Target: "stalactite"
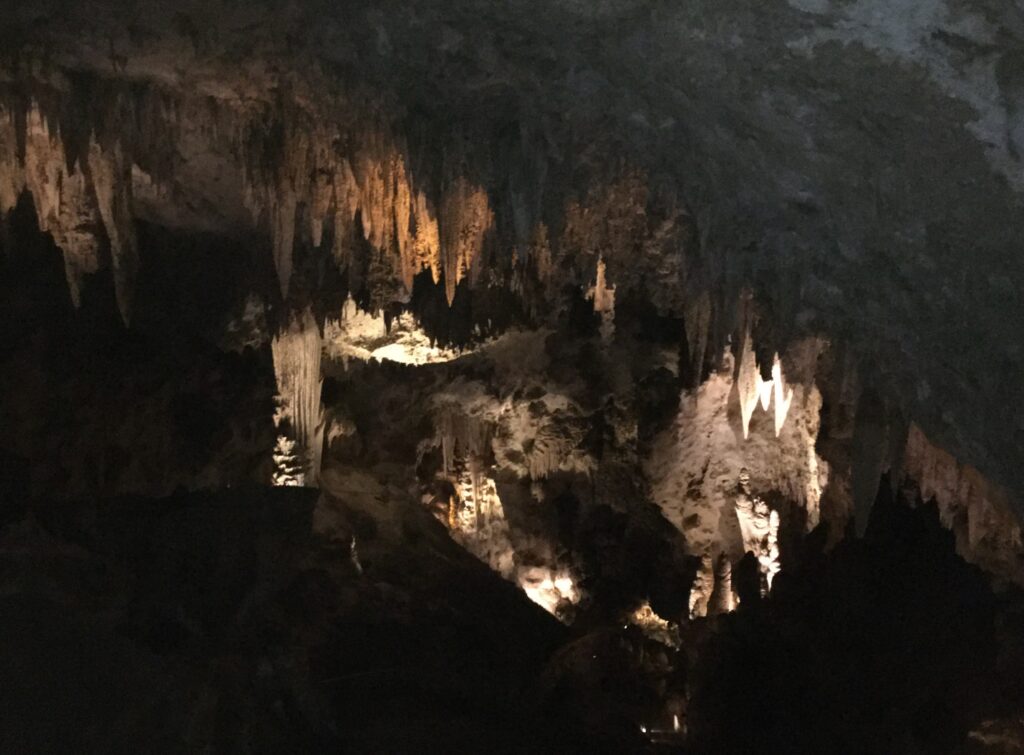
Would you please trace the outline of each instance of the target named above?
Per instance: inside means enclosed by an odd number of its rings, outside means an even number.
[[[347,267],[350,261],[347,256],[347,249],[345,242],[350,228],[354,221],[359,208],[358,189],[349,159],[342,158],[338,162],[333,173],[334,258],[339,267]]]
[[[749,427],[752,416],[761,396],[761,390],[763,383],[756,360],[751,338],[749,331],[744,338],[739,357],[737,382],[744,438],[749,438]]]
[[[778,352],[774,356],[772,371],[773,397],[775,407],[774,416],[774,425],[776,438],[780,435],[788,414],[793,398],[793,389],[786,386]]]
[[[493,429],[490,423],[461,411],[459,407],[444,405],[439,408],[435,415],[435,432],[442,448],[443,463],[445,474],[450,475],[454,473],[457,454],[464,454],[475,457],[484,457],[489,454]]]
[[[916,424],[910,424],[903,459],[902,474],[918,484],[924,501],[935,500],[942,523],[954,532],[958,551],[965,559],[1019,583],[1024,582],[1024,538],[1009,493],[988,480],[974,467],[960,463],[950,454],[933,444]]]
[[[698,294],[687,301],[684,322],[687,340],[691,357],[690,372],[691,378],[690,387],[695,387],[701,383],[705,355],[707,351],[711,321],[712,309],[710,294],[703,288]]]
[[[21,194],[25,187],[25,180],[24,169],[18,153],[17,130],[14,112],[0,106],[0,220],[4,219],[15,207]]]
[[[50,123],[34,101],[25,114],[25,139],[23,160],[18,157],[14,113],[5,110],[0,116],[0,172],[0,207],[5,213],[12,209],[22,191],[28,190],[34,201],[40,230],[50,234],[63,255],[70,296],[76,308],[80,303],[83,277],[100,269],[100,229],[106,224],[112,251],[115,243],[127,236],[131,245],[125,257],[124,274],[120,277],[118,291],[123,316],[127,322],[130,316],[130,300],[134,277],[134,249],[130,216],[123,212],[125,202],[121,202],[115,212],[113,198],[106,208],[98,206],[97,200],[107,200],[107,172],[90,170],[88,177],[79,162],[70,165],[59,130]],[[109,217],[100,216],[104,209],[110,210]]]
[[[467,456],[459,454],[452,461],[452,470],[447,474],[456,492],[450,503],[449,520],[449,529],[452,536],[459,544],[509,581],[515,578],[515,551],[511,542],[509,528],[495,482],[489,475],[489,470],[480,457],[471,454]]]
[[[866,529],[872,507],[877,496],[881,476],[887,469],[889,430],[884,403],[873,390],[868,389],[863,392],[857,404],[851,452],[851,481],[854,503],[854,517],[857,534],[862,536]]]
[[[416,228],[414,248],[413,264],[406,267],[407,271],[411,268],[416,272],[425,268],[430,268],[432,275],[432,279],[436,285],[441,279],[441,245],[439,225],[436,214],[432,209],[425,194],[419,190],[412,206],[413,218]],[[407,288],[411,290],[412,282],[411,277],[407,283]]]
[[[93,138],[89,144],[88,162],[98,206],[109,240],[117,301],[123,319],[126,324],[130,322],[138,267],[138,255],[131,204],[131,160],[125,156],[119,144],[115,143],[109,147],[102,146]]]
[[[441,235],[442,268],[444,273],[446,295],[449,305],[454,299],[456,287],[461,280],[468,277],[472,285],[478,273],[484,239],[495,221],[487,194],[482,188],[474,186],[463,178],[459,178],[445,192],[439,226]]]
[[[322,384],[320,365],[321,359],[321,341],[319,329],[308,307],[301,316],[292,318],[288,326],[272,340],[273,361],[279,396],[284,410],[278,424],[287,423],[306,460],[307,468],[305,483],[313,487],[317,484],[322,448],[323,426],[323,411],[320,399]]]
[[[766,381],[762,378],[760,365],[758,364],[751,334],[748,329],[742,343],[739,356],[737,383],[744,437],[749,439],[749,425],[758,403],[766,413],[774,400],[774,428],[776,438],[781,434],[792,403],[794,392],[792,388],[786,386],[778,353],[774,354],[772,369],[772,379]]]
[[[614,335],[615,287],[607,285],[606,276],[606,266],[603,258],[599,257],[596,269],[596,279],[594,285],[587,291],[587,298],[593,301],[594,312],[600,316],[601,320],[600,332],[603,341],[607,342],[611,341]]]

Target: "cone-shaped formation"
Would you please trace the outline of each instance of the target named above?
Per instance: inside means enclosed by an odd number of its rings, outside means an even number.
[[[777,352],[774,356],[772,371],[772,379],[765,381],[761,376],[761,370],[756,358],[752,338],[748,330],[743,342],[738,360],[737,390],[738,390],[744,438],[749,438],[749,425],[756,407],[760,404],[762,410],[767,412],[774,399],[774,428],[776,437],[779,436],[785,423],[794,395],[793,389],[786,386],[780,359]]]

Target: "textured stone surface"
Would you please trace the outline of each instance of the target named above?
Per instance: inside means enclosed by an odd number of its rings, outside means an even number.
[[[986,473],[1020,489],[1022,432],[1021,285],[1023,90],[1020,79],[1024,18],[1014,3],[796,0],[784,3],[690,3],[684,7],[618,2],[494,3],[464,1],[416,5],[363,3],[184,3],[47,2],[15,4],[4,16],[7,86],[14,96],[38,95],[65,113],[86,112],[110,134],[112,101],[151,86],[164,93],[165,106],[137,105],[131,156],[157,188],[134,200],[136,211],[183,224],[232,229],[244,224],[243,176],[262,164],[275,170],[275,128],[309,139],[315,122],[350,134],[384,129],[421,189],[395,206],[442,218],[448,189],[464,193],[462,179],[484,188],[496,216],[499,259],[529,246],[536,224],[572,225],[567,199],[610,184],[620,160],[644,170],[653,193],[685,209],[699,237],[689,267],[713,285],[713,342],[733,327],[730,302],[741,284],[751,284],[775,323],[765,349],[782,348],[795,333],[812,328],[851,342],[896,404],[939,442]],[[453,277],[472,270],[486,214],[459,203],[473,218],[440,230],[446,276],[449,301]],[[283,288],[287,291],[291,209],[286,190],[270,224]],[[240,126],[265,122],[264,163],[232,152]],[[614,260],[615,251],[587,244],[578,252],[606,256],[610,284],[619,285],[642,259]],[[312,237],[318,240],[325,207],[318,188],[311,195]],[[82,105],[82,72],[98,77],[93,101]],[[364,230],[372,239],[380,224],[364,211]],[[399,216],[397,245],[412,246]],[[389,274],[409,282],[408,261]],[[400,257],[430,260],[429,250]],[[594,257],[581,273],[593,281]]]

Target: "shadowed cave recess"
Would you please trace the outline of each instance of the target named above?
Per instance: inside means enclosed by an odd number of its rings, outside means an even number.
[[[1024,753],[1024,370],[1024,8],[982,0],[733,2],[460,0],[433,3],[45,0],[4,4],[0,33],[0,752],[337,752]]]

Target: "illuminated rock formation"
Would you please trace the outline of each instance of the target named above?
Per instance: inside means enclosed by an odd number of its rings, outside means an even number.
[[[272,341],[273,360],[280,404],[274,423],[280,428],[285,428],[297,445],[296,452],[302,455],[304,473],[302,484],[316,487],[319,473],[323,439],[323,412],[320,400],[322,381],[320,368],[321,356],[321,341],[319,329],[309,309],[293,319]]]
[[[678,625],[663,618],[654,611],[648,601],[645,601],[629,615],[629,623],[639,628],[648,638],[667,646],[675,648],[680,646],[680,639]]]
[[[735,496],[735,509],[742,537],[745,552],[753,554],[757,560],[761,577],[761,592],[763,597],[769,591],[775,576],[780,569],[778,539],[779,518],[777,511],[771,510],[763,500],[751,491],[749,473],[744,468],[740,473],[739,482]]]
[[[372,359],[415,365],[447,362],[473,350],[468,348],[461,353],[449,348],[444,348],[433,342],[412,314],[402,314],[391,321],[389,329],[383,314],[375,314],[360,310],[350,296],[344,304],[339,319],[327,319],[324,330],[325,356],[346,362],[351,359],[366,361]]]
[[[306,470],[307,464],[302,457],[295,441],[284,435],[278,435],[272,457],[274,465],[274,469],[272,473],[272,485],[282,487],[303,487],[306,477]]]
[[[658,436],[645,466],[651,483],[653,499],[684,535],[691,553],[727,552],[735,562],[744,554],[744,544],[728,523],[733,510],[735,486],[741,470],[746,467],[759,490],[774,491],[806,509],[806,528],[813,529],[820,520],[820,500],[829,475],[829,465],[817,455],[816,441],[820,424],[821,396],[811,377],[787,387],[783,400],[789,399],[788,416],[777,437],[773,431],[774,418],[763,412],[752,411],[749,438],[743,438],[743,415],[732,402],[734,365],[732,352],[724,352],[719,366],[696,390],[682,392],[678,417],[670,427]],[[812,340],[793,345],[790,353],[795,363],[808,366],[807,375],[812,375],[822,343]],[[757,379],[749,380],[743,394],[750,405],[760,400],[760,393],[750,389]]]
[[[452,473],[455,491],[450,520],[452,537],[471,553],[507,579],[513,580],[516,574],[515,553],[509,537],[509,528],[494,480],[487,476],[483,463],[476,456],[465,460],[460,459]]]
[[[689,615],[691,619],[701,618],[707,616],[709,605],[715,586],[715,571],[710,553],[705,553],[701,558],[700,565],[694,578],[689,597]]]
[[[786,386],[779,355],[775,353],[771,372],[772,379],[765,381],[761,376],[761,368],[757,363],[751,336],[749,331],[743,341],[738,361],[737,385],[739,396],[744,438],[749,438],[749,427],[755,409],[759,404],[766,413],[774,400],[774,429],[776,438],[780,435],[785,424],[794,395],[792,388]]]

